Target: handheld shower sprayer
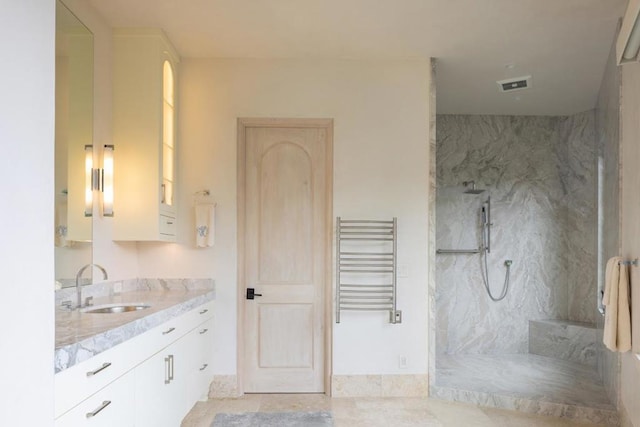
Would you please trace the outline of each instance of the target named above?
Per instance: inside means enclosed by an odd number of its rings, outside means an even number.
[[[481,210],[481,231],[482,237],[481,258],[481,269],[482,277],[488,296],[492,301],[496,302],[500,301],[506,297],[508,291],[510,279],[510,269],[513,262],[512,260],[505,260],[504,265],[506,267],[505,278],[500,296],[494,296],[491,289],[489,276],[488,261],[487,262],[488,255],[491,251],[491,229],[492,225],[491,218],[491,198],[490,194],[482,205]]]

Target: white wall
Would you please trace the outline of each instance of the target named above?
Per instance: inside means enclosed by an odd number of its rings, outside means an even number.
[[[0,312],[0,331],[4,348],[0,353],[0,426],[47,426],[53,424],[53,361],[54,339],[53,285],[54,275],[53,216],[54,110],[55,2],[51,0],[1,0],[0,5],[0,49],[5,59],[2,68],[0,114],[0,179],[2,239],[0,245],[0,270],[2,274],[0,298],[4,303]]]
[[[427,374],[427,227],[429,84],[429,61],[401,61],[217,60],[187,59],[181,63],[179,113],[179,177],[181,181],[179,201],[179,241],[175,244],[137,244],[141,277],[214,277],[217,287],[216,373],[236,374],[236,121],[238,117],[309,117],[334,119],[334,216],[357,218],[398,216],[399,228],[399,264],[407,267],[410,277],[398,279],[398,308],[403,310],[403,324],[390,325],[385,313],[343,314],[341,325],[334,325],[334,374]],[[218,204],[217,215],[216,246],[210,249],[194,249],[192,216],[193,192],[208,188]],[[407,356],[408,369],[398,370],[398,355]]]

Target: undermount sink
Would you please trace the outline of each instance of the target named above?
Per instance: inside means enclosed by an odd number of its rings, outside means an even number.
[[[94,314],[111,313],[120,313],[136,311],[143,310],[149,308],[150,306],[149,304],[139,303],[129,303],[125,304],[113,304],[101,306],[91,307],[87,307],[81,310],[84,313]]]

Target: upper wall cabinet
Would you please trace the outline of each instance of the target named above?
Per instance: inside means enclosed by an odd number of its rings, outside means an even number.
[[[176,209],[177,187],[176,178],[176,155],[178,147],[176,136],[177,67],[179,60],[177,53],[162,30],[136,29],[119,29],[114,31],[114,142],[116,154],[114,184],[114,218],[113,239],[123,241],[176,241]]]

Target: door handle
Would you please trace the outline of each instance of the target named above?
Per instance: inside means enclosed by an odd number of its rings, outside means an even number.
[[[257,296],[262,296],[262,294],[255,293],[255,289],[253,288],[247,288],[246,293],[246,299],[251,300],[252,300]]]

